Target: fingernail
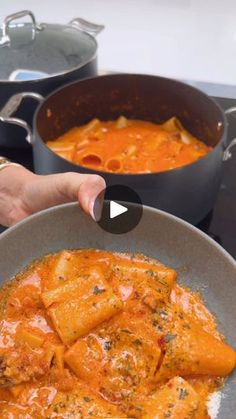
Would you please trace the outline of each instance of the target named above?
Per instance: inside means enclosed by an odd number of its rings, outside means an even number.
[[[96,219],[94,208],[95,204],[94,199],[92,199],[89,201],[88,210],[89,208],[89,213],[94,221],[98,221]]]
[[[93,199],[92,198],[89,204],[89,212],[93,219],[97,222],[101,219],[103,206],[103,196],[97,196],[95,200]]]

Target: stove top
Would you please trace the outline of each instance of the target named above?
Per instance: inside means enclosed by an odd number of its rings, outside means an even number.
[[[222,246],[236,259],[236,147],[232,149],[232,158],[223,163],[223,176],[221,186],[215,206],[205,219],[198,224],[197,227],[209,235]],[[33,166],[32,153],[31,149],[22,149],[6,148],[0,147],[0,155],[4,155],[12,160],[22,164],[33,171]],[[213,97],[223,109],[227,109],[230,107],[235,106],[236,100],[234,99]],[[235,137],[236,137],[236,119],[231,115],[229,122],[229,130],[228,137],[229,141]]]

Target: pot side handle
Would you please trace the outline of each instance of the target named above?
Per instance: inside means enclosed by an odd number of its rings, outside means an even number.
[[[236,147],[236,138],[234,138],[229,144],[226,148],[223,154],[223,161],[227,161],[228,160],[232,157],[232,153],[231,150],[235,145]],[[236,117],[236,105],[235,107],[231,107],[226,110],[225,112],[226,116],[231,115],[235,117]]]
[[[19,107],[23,99],[29,97],[41,102],[44,98],[43,96],[37,93],[33,92],[22,92],[24,93],[20,93],[16,94],[11,97],[0,111],[0,121],[7,123],[13,124],[21,127],[25,129],[27,133],[26,137],[27,143],[32,144],[33,142],[33,136],[31,128],[27,122],[23,120],[18,118],[12,117],[12,115]]]
[[[68,25],[80,31],[86,32],[94,37],[97,35],[104,29],[104,25],[101,25],[90,22],[81,18],[76,18],[72,20],[71,20]]]

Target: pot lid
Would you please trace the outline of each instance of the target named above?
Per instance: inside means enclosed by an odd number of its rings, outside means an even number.
[[[104,28],[102,25],[97,25],[86,21],[80,18],[76,18],[66,25],[41,23],[37,24],[34,16],[32,12],[25,10],[6,17],[0,30],[0,81],[16,81],[37,80],[58,75],[67,73],[86,64],[96,55],[97,43],[94,36]],[[31,17],[32,22],[27,23],[11,22],[25,16]]]

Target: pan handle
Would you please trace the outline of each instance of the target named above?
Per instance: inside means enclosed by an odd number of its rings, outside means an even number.
[[[232,156],[231,148],[233,148],[236,144],[236,137],[235,140],[234,138],[226,148],[223,154],[223,161],[225,161],[229,160]]]
[[[236,144],[236,138],[232,140],[226,148],[223,154],[223,161],[227,161],[228,160],[232,157],[232,153],[231,150]],[[225,112],[226,116],[231,115],[235,117],[236,117],[236,106],[228,108]]]
[[[227,115],[231,115],[232,114],[234,116],[236,116],[236,106],[232,107],[231,107],[226,110],[225,111],[226,116]]]
[[[32,22],[32,39],[34,39],[37,31],[40,31],[44,28],[39,24],[37,24],[34,14],[30,11],[28,10],[24,10],[12,14],[7,16],[4,20],[2,26],[2,37],[0,40],[0,46],[8,46],[11,44],[11,40],[9,34],[9,28],[10,24],[13,20],[22,18],[23,17],[28,16],[31,18]]]
[[[12,115],[19,107],[23,99],[29,97],[41,102],[44,98],[43,96],[37,93],[33,92],[22,92],[24,93],[19,93],[14,95],[9,99],[5,105],[0,111],[0,121],[16,125],[21,127],[25,129],[27,133],[26,137],[27,143],[32,144],[33,142],[33,136],[31,128],[27,122],[23,120],[18,118],[12,117]]]
[[[75,18],[69,22],[69,26],[70,26],[80,31],[86,32],[94,37],[98,34],[104,29],[104,25],[95,24],[81,18]]]

